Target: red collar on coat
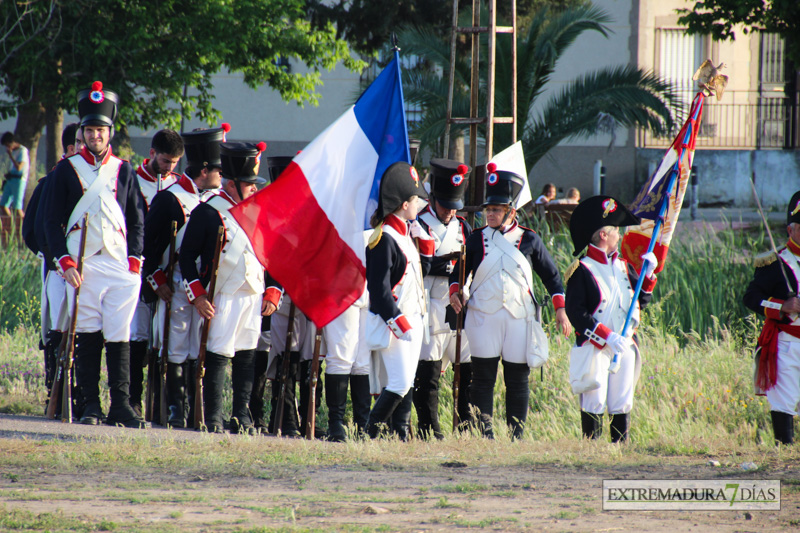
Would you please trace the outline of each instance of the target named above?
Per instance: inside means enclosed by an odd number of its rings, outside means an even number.
[[[88,163],[93,166],[96,166],[97,164],[96,156],[84,145],[79,153],[86,161]],[[112,149],[111,145],[109,145],[101,164],[106,164],[112,155]]]
[[[384,220],[384,224],[388,225],[397,231],[401,235],[406,235],[408,232],[408,225],[404,220],[393,214],[389,214]]]
[[[587,257],[599,263],[604,264],[608,264],[614,261],[618,256],[618,252],[614,251],[610,256],[604,251],[592,244],[589,244],[587,251]]]

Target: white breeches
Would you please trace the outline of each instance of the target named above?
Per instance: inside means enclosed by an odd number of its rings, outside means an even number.
[[[232,358],[236,351],[247,350],[255,350],[260,334],[261,315],[260,315],[262,296],[258,294],[253,294],[248,288],[232,294],[222,293],[215,295],[214,299],[215,315],[210,324],[207,346],[207,351]]]
[[[131,341],[148,341],[150,338],[150,331],[152,327],[153,315],[152,309],[150,305],[145,303],[138,299],[131,327]]]
[[[371,358],[370,352],[364,339],[366,329],[367,309],[351,306],[322,329],[327,349],[325,370],[326,374],[349,375],[369,375]]]
[[[405,315],[412,328],[410,332],[411,340],[401,340],[391,335],[389,344],[386,349],[378,351],[385,374],[385,387],[388,391],[404,396],[412,388],[418,364],[419,356],[424,334],[422,327],[422,315]]]
[[[512,363],[527,363],[527,348],[528,331],[526,318],[514,318],[508,310],[502,307],[499,311],[489,314],[472,309],[468,310],[464,327],[470,348],[471,356],[475,358],[491,358],[501,356],[502,360]]]
[[[131,322],[134,314],[141,281],[140,275],[128,271],[128,263],[117,260],[104,253],[85,258],[83,264],[83,282],[80,289],[76,332],[102,332],[106,342],[128,342],[130,337]],[[71,309],[75,291],[71,286],[67,293],[69,309]]]
[[[608,372],[612,356],[609,350],[595,350],[595,355],[596,361],[592,368],[592,379],[599,383],[599,388],[580,394],[580,401],[581,410],[595,414],[602,414],[607,410],[609,414],[626,414],[632,411],[635,383],[636,353],[632,350],[620,355],[620,370],[613,375]]]
[[[778,368],[777,381],[774,387],[765,392],[772,410],[790,414],[797,415],[798,405],[800,401],[800,342],[783,341],[779,339],[778,346],[777,364]]]

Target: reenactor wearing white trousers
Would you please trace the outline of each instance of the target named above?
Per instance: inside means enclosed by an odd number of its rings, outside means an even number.
[[[382,426],[390,422],[392,431],[402,440],[406,440],[410,432],[410,420],[413,398],[413,385],[423,339],[424,317],[426,310],[423,281],[424,272],[419,255],[432,257],[435,243],[416,220],[418,212],[418,199],[427,197],[415,168],[404,162],[396,162],[386,170],[381,180],[378,206],[370,221],[375,230],[368,246],[366,260],[367,283],[370,300],[368,323],[368,340],[370,347],[378,352],[386,374],[386,385],[371,410],[365,431],[372,438],[376,438]]]
[[[421,437],[428,438],[431,432],[436,439],[444,438],[439,422],[438,412],[439,402],[439,384],[443,368],[443,359],[455,364],[456,352],[455,313],[449,301],[449,276],[453,273],[461,247],[472,232],[472,228],[464,218],[456,216],[456,211],[464,208],[464,199],[468,186],[469,167],[456,161],[444,159],[432,159],[430,178],[432,183],[429,204],[419,215],[418,219],[423,228],[435,241],[435,254],[430,260],[429,272],[424,278],[424,284],[430,298],[428,339],[423,342],[414,387],[414,402]],[[465,335],[461,342],[459,395],[457,409],[460,421],[467,424],[471,419],[469,403],[469,390],[472,374],[469,345]]]
[[[639,275],[633,266],[619,256],[620,227],[640,224],[640,220],[616,199],[605,196],[596,196],[586,200],[577,206],[570,221],[570,230],[577,257],[588,245],[586,253],[568,269],[566,303],[567,315],[575,327],[576,343],[570,354],[570,380],[573,392],[580,395],[581,421],[582,433],[586,438],[597,439],[603,434],[603,415],[607,410],[611,418],[610,429],[612,442],[626,441],[628,435],[635,387],[641,369],[641,360],[634,333],[639,322],[639,310],[651,300],[656,280],[653,274],[658,263],[653,252],[641,257],[649,261],[641,291],[632,315],[628,336],[621,335]],[[620,369],[613,374],[608,371],[615,353],[619,356]]]
[[[223,179],[221,192],[202,203],[192,213],[188,222],[179,260],[183,277],[183,287],[189,299],[203,318],[210,321],[203,382],[205,425],[209,432],[219,433],[223,431],[222,399],[224,379],[228,361],[232,359],[232,377],[233,401],[230,429],[232,433],[256,433],[249,410],[254,374],[254,354],[261,331],[260,314],[268,315],[275,311],[275,304],[266,299],[264,269],[254,252],[250,239],[228,210],[253,195],[265,180],[257,175],[262,151],[266,148],[266,144],[224,143],[220,145]],[[224,227],[223,244],[220,254],[213,305],[208,301],[207,290],[220,226]]]
[[[118,99],[115,93],[103,89],[101,82],[94,82],[91,89],[78,92],[78,108],[85,145],[80,153],[61,161],[56,167],[52,181],[47,190],[45,224],[47,242],[58,269],[72,289],[81,287],[77,317],[75,359],[81,423],[98,424],[102,418],[99,390],[100,369],[103,346],[105,342],[109,386],[111,402],[106,423],[139,428],[145,424],[129,404],[130,355],[129,350],[130,326],[139,294],[143,225],[142,199],[133,169],[129,163],[114,156],[110,146]],[[77,271],[77,257],[84,214],[88,214],[82,278]],[[68,290],[68,301],[74,300],[74,290]]]
[[[800,301],[798,297],[800,274],[800,190],[791,197],[787,212],[787,228],[788,240],[785,246],[778,250],[757,258],[754,276],[748,287],[743,299],[746,306],[766,318],[763,328],[758,340],[756,387],[758,393],[767,397],[770,406],[775,442],[782,444],[792,444],[794,440],[794,420],[800,404]]]
[[[175,183],[155,195],[145,218],[144,264],[143,273],[147,286],[145,292],[152,289],[159,300],[154,326],[157,347],[161,345],[162,333],[167,300],[171,303],[168,351],[167,382],[168,424],[173,427],[188,427],[187,420],[191,420],[197,359],[199,351],[201,317],[181,287],[183,277],[177,260],[183,243],[187,222],[192,211],[204,200],[210,197],[220,188],[221,172],[220,144],[231,127],[224,123],[222,127],[183,133],[182,137],[187,163],[184,173]],[[168,288],[166,272],[169,259],[170,233],[172,222],[176,222],[176,257],[173,257],[172,291]]]
[[[513,439],[522,438],[529,405],[529,352],[535,345],[533,336],[536,328],[536,303],[532,283],[533,271],[539,276],[552,299],[561,333],[569,335],[571,328],[564,309],[564,292],[560,275],[542,240],[533,230],[520,226],[516,220],[516,202],[525,183],[524,178],[512,172],[497,169],[493,163],[488,163],[487,168],[485,211],[487,226],[473,232],[467,240],[465,279],[472,278],[464,327],[471,349],[473,371],[471,392],[471,401],[479,412],[481,429],[485,437],[494,438],[492,422],[494,391],[498,365],[502,357],[506,390],[506,419]],[[458,270],[450,274],[450,302],[457,313],[467,301],[459,299]]]
[[[44,215],[46,211],[44,198],[47,184],[53,177],[55,166],[44,177],[40,179],[29,200],[22,226],[22,236],[28,248],[42,259],[42,283],[40,315],[41,325],[41,340],[44,352],[46,390],[49,398],[57,367],[58,349],[62,339],[62,327],[59,323],[61,318],[62,303],[66,295],[66,281],[56,270],[52,256],[47,245],[44,229]],[[71,123],[62,130],[62,145],[64,149],[62,160],[79,152],[82,147],[82,134],[77,123]],[[57,407],[56,412],[62,412]]]
[[[157,132],[152,138],[149,156],[136,170],[139,187],[144,201],[145,221],[149,207],[157,193],[175,183],[181,176],[172,172],[184,153],[183,142],[179,134],[173,130],[165,129]],[[147,303],[141,297],[138,302],[131,327],[131,336],[130,349],[131,357],[130,402],[133,409],[141,416],[142,412],[142,398],[144,374],[143,369],[147,364],[147,356],[148,344],[152,344],[153,326],[153,299]],[[143,293],[148,293],[148,285],[143,285]],[[159,422],[164,425],[164,421]]]
[[[359,434],[363,433],[369,414],[371,404],[370,383],[369,378],[371,362],[371,355],[365,339],[368,311],[369,297],[365,286],[362,295],[340,315],[323,328],[323,335],[327,349],[325,371],[325,393],[328,410],[328,440],[335,442],[343,442],[346,437],[344,422],[349,384],[353,413],[353,420]],[[370,232],[365,233],[365,244]]]

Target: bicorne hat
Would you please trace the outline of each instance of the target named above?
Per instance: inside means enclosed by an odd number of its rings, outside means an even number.
[[[414,195],[426,200],[428,196],[422,185],[417,171],[414,167],[403,161],[399,161],[389,166],[381,177],[378,205],[376,212],[380,219],[384,219],[389,214],[393,212]]]
[[[800,191],[795,192],[790,201],[787,212],[787,226],[793,223],[800,223]]]
[[[457,161],[446,159],[433,159],[430,161],[431,169],[430,180],[432,181],[431,188],[431,194],[435,199],[437,203],[448,209],[462,209],[464,206],[464,199],[468,186],[468,176],[471,169],[466,165]]]
[[[105,126],[112,127],[116,118],[119,98],[115,92],[103,89],[103,83],[95,80],[90,89],[83,90],[78,93],[78,111],[81,126]]]
[[[597,230],[607,226],[614,226],[619,227],[636,225],[641,222],[640,218],[632,213],[628,208],[619,201],[609,196],[593,196],[580,203],[574,210],[570,219],[570,232],[575,249],[573,255],[577,256],[590,244],[592,237]]]

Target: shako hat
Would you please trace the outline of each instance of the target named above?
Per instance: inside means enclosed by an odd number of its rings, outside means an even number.
[[[78,111],[81,126],[105,126],[112,127],[116,118],[119,99],[118,95],[112,91],[103,89],[103,84],[99,81],[94,81],[90,89],[82,90],[78,92]]]
[[[800,223],[800,191],[795,192],[790,201],[787,212],[787,226],[794,222],[795,223]]]
[[[486,198],[483,207],[490,205],[514,205],[522,189],[525,185],[525,179],[521,176],[513,172],[505,170],[499,170],[494,162],[489,162],[486,167],[486,185],[485,194]]]
[[[570,219],[570,231],[575,249],[573,255],[578,256],[590,243],[592,237],[596,231],[606,226],[613,226],[620,227],[640,224],[641,220],[619,201],[609,196],[593,196],[581,202],[574,210]]]
[[[222,143],[219,145],[221,162],[222,176],[227,179],[254,184],[262,184],[267,183],[265,179],[257,175],[260,167],[261,154],[266,148],[266,143],[262,142],[257,144],[247,143]]]
[[[225,142],[226,133],[230,131],[231,127],[228,123],[223,123],[220,128],[203,129],[190,132],[186,132],[181,134],[184,144],[186,158],[189,166],[201,168],[222,168],[220,156],[220,143]]]
[[[421,183],[417,170],[405,161],[400,161],[388,166],[381,179],[379,194],[378,205],[376,212],[380,219],[395,211],[403,202],[409,200],[413,195],[423,199],[427,199],[427,194]]]
[[[273,183],[280,176],[293,160],[294,156],[271,156],[266,158],[268,174],[270,183]]]
[[[457,161],[437,158],[430,161],[431,169],[430,180],[432,181],[431,190],[431,194],[435,199],[437,203],[448,209],[462,209],[464,206],[464,199],[468,186],[468,176],[471,169],[466,165]]]

